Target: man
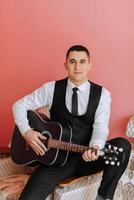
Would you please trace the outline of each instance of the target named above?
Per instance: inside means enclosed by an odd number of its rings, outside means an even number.
[[[39,166],[29,180],[24,190],[21,195],[20,200],[44,200],[54,189],[59,181],[64,179],[73,175],[79,175],[79,176],[92,174],[104,170],[101,183],[96,200],[104,200],[108,199],[112,200],[118,181],[126,168],[128,163],[131,147],[128,141],[122,138],[116,138],[109,141],[111,144],[124,149],[124,158],[122,164],[119,166],[114,166],[106,165],[103,159],[100,159],[99,154],[99,150],[103,148],[107,139],[109,131],[108,126],[110,113],[111,97],[109,91],[103,87],[96,84],[88,80],[88,73],[91,68],[90,55],[88,50],[86,47],[79,45],[75,45],[69,49],[66,55],[65,67],[69,77],[62,80],[45,83],[41,88],[36,90],[31,94],[17,101],[13,107],[13,112],[15,121],[22,135],[31,148],[39,155],[44,155],[46,148],[40,140],[45,140],[45,137],[38,132],[32,130],[28,123],[27,114],[27,110],[34,110],[44,106],[48,107],[50,111],[51,120],[66,124],[70,124],[73,130],[72,142],[77,144],[88,145],[92,149],[85,151],[81,156],[80,154],[70,153],[66,164],[62,167],[41,165]],[[74,96],[77,106],[72,103]]]

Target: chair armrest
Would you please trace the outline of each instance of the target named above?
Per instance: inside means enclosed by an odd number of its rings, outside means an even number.
[[[80,176],[76,177],[71,177],[63,180],[59,182],[58,187],[60,188],[69,187],[74,184],[80,183],[81,182],[85,179],[89,179],[91,183],[94,182],[99,181],[100,180],[102,176],[102,172],[100,172],[90,175],[84,176],[78,177]]]
[[[79,182],[87,177],[85,176],[81,176],[83,177],[71,177],[63,180],[59,182],[58,186],[60,187],[58,188],[62,188],[70,186],[75,183]]]

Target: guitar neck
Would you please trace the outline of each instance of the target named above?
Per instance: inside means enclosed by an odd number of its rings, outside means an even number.
[[[87,150],[90,148],[88,146],[84,146],[76,144],[74,144],[67,142],[57,140],[53,139],[48,139],[48,148],[53,148],[60,149],[64,150],[78,153],[82,153]]]

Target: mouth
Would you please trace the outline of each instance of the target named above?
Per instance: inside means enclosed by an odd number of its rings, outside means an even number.
[[[74,72],[74,74],[81,74],[83,72]]]

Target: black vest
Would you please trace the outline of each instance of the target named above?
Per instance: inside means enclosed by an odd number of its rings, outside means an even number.
[[[67,81],[68,80],[67,78],[62,80],[56,81],[55,86],[53,100],[52,106],[50,112],[52,121],[56,121],[61,123],[62,124],[70,124],[73,130],[73,135],[72,142],[75,143],[83,145],[88,145],[90,141],[92,134],[94,119],[95,113],[98,106],[101,95],[101,93],[102,87],[92,82],[90,82],[91,85],[89,99],[86,113],[80,116],[76,116],[74,117],[68,110],[65,103],[65,97],[66,93]]]

